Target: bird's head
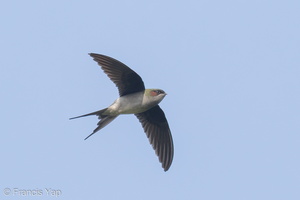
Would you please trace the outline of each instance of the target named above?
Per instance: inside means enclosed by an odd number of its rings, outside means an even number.
[[[152,102],[156,104],[160,103],[167,94],[162,90],[160,89],[146,89],[145,92],[145,96]]]

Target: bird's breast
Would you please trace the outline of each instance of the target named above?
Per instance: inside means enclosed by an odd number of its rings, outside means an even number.
[[[134,114],[143,112],[149,109],[154,106],[149,99],[145,96],[143,92],[138,92],[140,93],[136,93],[127,95],[120,97],[108,108],[110,113],[115,114],[113,115],[126,114]]]

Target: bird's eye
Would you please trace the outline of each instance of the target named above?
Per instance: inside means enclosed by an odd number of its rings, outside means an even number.
[[[164,91],[160,90],[157,90],[157,93],[160,94],[164,94]]]
[[[151,96],[157,96],[161,94],[164,94],[164,91],[160,90],[152,90],[151,92]]]

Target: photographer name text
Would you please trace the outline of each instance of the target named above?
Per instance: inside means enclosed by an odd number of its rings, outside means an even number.
[[[62,195],[62,191],[59,189],[48,188],[40,189],[41,188],[32,189],[14,188],[4,188],[3,190],[3,194],[6,196],[47,196],[58,197]]]

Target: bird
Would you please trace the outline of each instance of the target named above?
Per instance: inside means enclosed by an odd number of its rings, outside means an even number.
[[[99,121],[96,127],[91,134],[86,137],[85,140],[107,125],[120,115],[127,114],[134,114],[140,122],[149,141],[156,153],[164,171],[168,171],[173,161],[174,149],[173,140],[168,122],[164,113],[158,104],[163,100],[166,95],[165,91],[160,89],[145,89],[144,83],[141,77],[133,70],[121,62],[111,57],[105,55],[93,53],[88,54],[97,62],[104,72],[116,86],[119,92],[119,97],[108,107],[97,111],[71,118],[69,119],[74,119],[93,115],[98,116]]]

